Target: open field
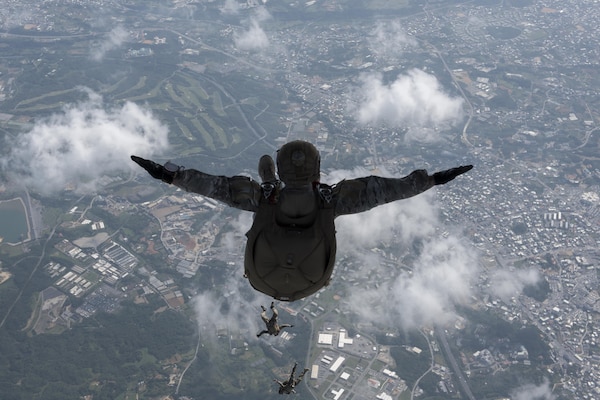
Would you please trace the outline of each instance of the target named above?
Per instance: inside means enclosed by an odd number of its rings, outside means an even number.
[[[162,62],[159,68],[148,68],[148,64],[157,62],[152,56],[132,59],[115,59],[110,71],[78,59],[62,69],[51,69],[41,85],[38,70],[25,71],[23,81],[28,83],[16,88],[14,97],[4,102],[6,114],[10,117],[4,127],[20,130],[28,130],[36,120],[65,112],[65,107],[76,107],[87,100],[87,88],[102,96],[103,107],[109,110],[130,101],[147,108],[170,129],[169,138],[172,152],[178,156],[188,157],[200,155],[228,158],[251,146],[264,135],[257,132],[281,132],[280,119],[273,111],[282,108],[269,102],[280,103],[281,94],[258,93],[252,80],[243,76],[235,77],[234,81],[222,82],[218,78],[187,68],[182,64],[175,64]],[[29,73],[32,79],[27,79]]]

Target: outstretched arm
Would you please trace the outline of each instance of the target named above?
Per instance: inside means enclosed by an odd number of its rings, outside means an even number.
[[[468,165],[434,173],[430,176],[425,169],[417,170],[402,178],[388,178],[372,176],[343,181],[334,186],[333,192],[335,212],[335,216],[357,213],[362,212],[386,203],[411,197],[426,191],[435,185],[444,184],[452,180],[457,176],[470,170],[472,166]]]
[[[255,181],[247,177],[241,176],[230,177],[210,175],[194,169],[185,169],[172,163],[168,162],[163,166],[152,161],[135,156],[131,156],[132,160],[142,167],[153,177],[186,190],[192,192],[214,199],[236,208],[249,211],[257,211],[261,193],[260,185]]]
[[[283,325],[279,325],[280,330],[283,330],[285,328],[290,328],[294,326],[295,325],[289,324],[281,324]]]

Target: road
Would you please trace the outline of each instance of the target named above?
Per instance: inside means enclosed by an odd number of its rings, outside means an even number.
[[[468,128],[472,119],[474,114],[474,110],[472,104],[462,88],[459,82],[456,80],[452,70],[448,66],[442,54],[435,46],[430,43],[426,42],[429,47],[433,49],[434,53],[439,57],[443,64],[446,70],[450,76],[455,86],[460,92],[464,100],[468,107],[468,118],[463,128],[461,137],[464,144],[469,147],[473,147],[472,143],[470,143],[467,134]]]
[[[450,365],[449,365],[453,372],[459,385],[460,385],[462,393],[470,400],[476,400],[476,399],[471,390],[466,379],[463,374],[461,369],[452,352],[448,343],[447,339],[446,334],[443,328],[437,327],[435,329],[435,334],[438,338],[446,358]]]
[[[198,331],[198,338],[197,345],[195,350],[194,357],[190,361],[181,374],[179,378],[178,383],[176,387],[175,394],[177,395],[184,376],[190,367],[194,362],[197,358],[198,352],[201,345],[201,339],[202,337]]]
[[[39,239],[42,235],[43,228],[43,224],[41,215],[40,211],[35,208],[30,196],[29,191],[25,188],[24,190],[25,194],[25,198],[24,205],[26,209],[26,217],[28,222],[29,230],[30,235],[29,240],[35,240]]]
[[[18,302],[22,296],[25,289],[38,269],[40,265],[44,259],[46,253],[46,249],[49,243],[53,236],[58,225],[53,227],[53,228],[45,242],[41,254],[38,258],[38,260],[32,271],[13,302],[7,310],[6,313],[0,322],[0,329],[1,329],[10,315],[13,309]],[[26,260],[30,257],[24,257],[19,260],[15,265],[22,261]]]
[[[415,382],[411,391],[411,400],[414,400],[415,396],[419,395],[418,394],[417,391],[418,385],[423,378],[429,373],[431,372],[435,364],[435,361],[433,349],[430,341],[428,336],[422,330],[418,331],[420,332],[427,342],[429,348],[431,360],[430,366]]]

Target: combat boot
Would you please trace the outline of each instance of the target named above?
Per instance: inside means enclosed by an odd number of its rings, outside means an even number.
[[[275,164],[271,156],[267,155],[263,155],[259,162],[258,169],[259,175],[263,183],[264,182],[276,182],[277,178],[275,174]]]

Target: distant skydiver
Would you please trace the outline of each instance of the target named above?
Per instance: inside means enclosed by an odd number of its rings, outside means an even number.
[[[296,393],[295,388],[302,381],[303,377],[308,370],[306,367],[296,380],[294,377],[295,371],[297,367],[297,363],[295,363],[291,372],[290,376],[287,381],[281,382],[275,379],[273,380],[279,384],[278,394],[287,394]]]
[[[194,169],[188,169],[169,162],[163,166],[136,156],[130,157],[153,177],[186,190],[220,201],[230,206],[255,213],[254,223],[248,232],[244,263],[245,275],[256,290],[282,301],[294,301],[312,294],[328,284],[335,264],[336,244],[334,219],[339,216],[363,212],[383,204],[417,195],[437,185],[445,184],[458,176],[472,169],[472,165],[461,166],[429,175],[425,169],[416,170],[402,178],[388,178],[373,176],[344,180],[332,186],[320,182],[320,156],[318,150],[310,143],[303,141],[293,141],[282,146],[277,153],[277,177],[273,160],[268,154],[261,157],[258,168],[262,183],[244,176],[231,177],[210,175]]]
[[[278,312],[274,305],[274,302],[271,302],[270,309],[271,307],[272,314],[271,318],[267,318],[266,309],[261,305],[262,310],[261,315],[262,320],[265,322],[267,329],[262,331],[256,335],[258,337],[267,333],[271,335],[278,336],[281,330],[289,327],[293,327],[293,325],[287,324],[278,325]]]

